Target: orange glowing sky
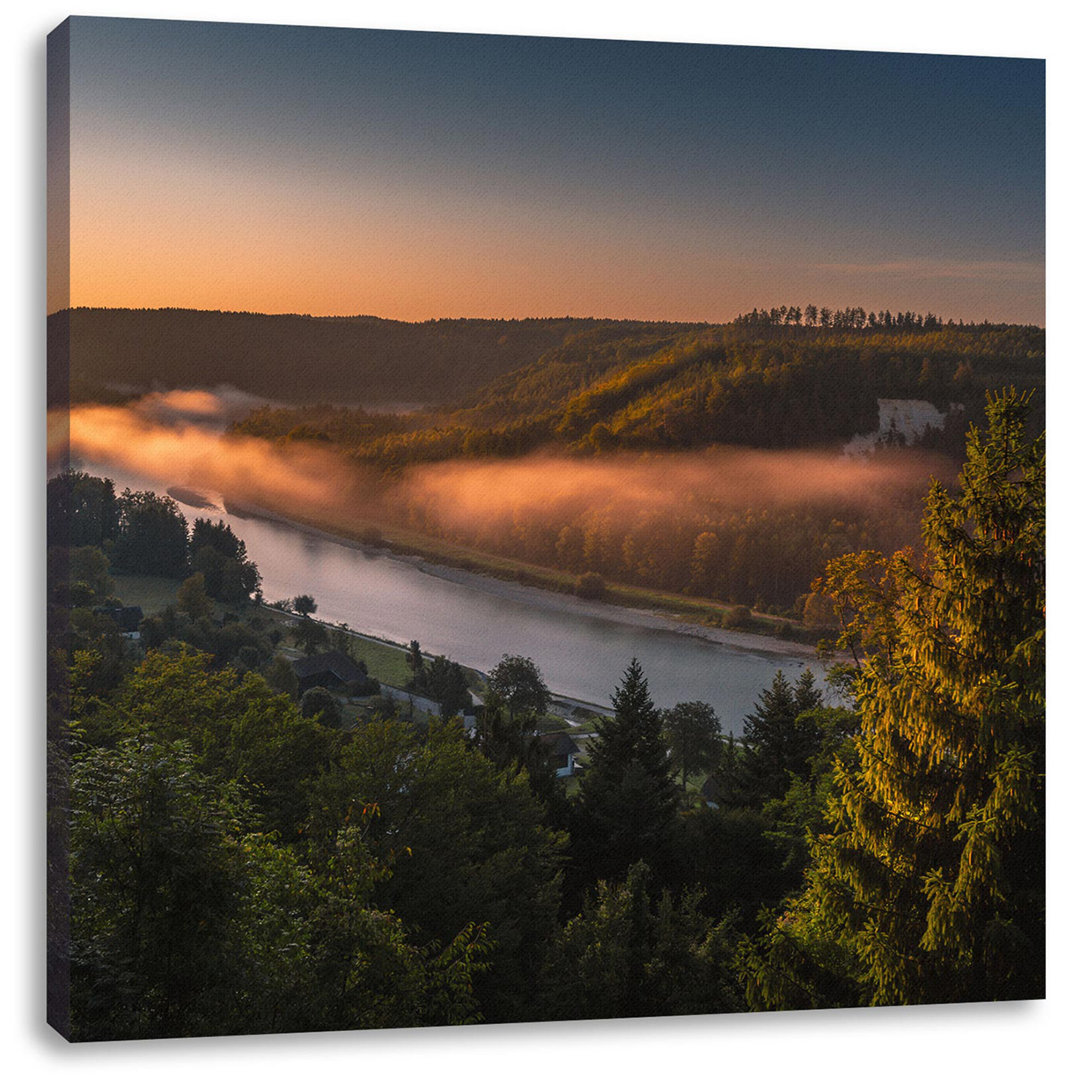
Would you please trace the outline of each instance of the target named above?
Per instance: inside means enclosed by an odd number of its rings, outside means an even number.
[[[70,306],[183,307],[326,315],[363,313],[410,320],[449,316],[571,315],[721,321],[755,306],[802,302],[935,311],[950,318],[1043,322],[1043,66],[1041,61],[275,27],[79,18],[70,21],[70,144],[53,122],[50,147],[51,204],[64,199],[62,160],[70,152],[70,265],[51,259],[49,310]]]

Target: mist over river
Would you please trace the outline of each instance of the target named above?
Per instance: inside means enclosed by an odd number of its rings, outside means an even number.
[[[356,631],[403,643],[417,638],[426,654],[444,654],[467,666],[489,672],[505,652],[532,657],[554,693],[606,706],[632,656],[640,660],[656,704],[664,708],[679,701],[702,700],[714,706],[726,731],[741,732],[742,720],[779,668],[792,680],[808,665],[822,672],[810,649],[690,626],[651,613],[637,612],[425,563],[419,559],[362,547],[284,522],[229,514],[212,494],[216,506],[198,508],[178,501],[190,524],[197,516],[225,521],[246,544],[248,556],[260,567],[264,597],[269,601],[310,593],[318,603],[317,617],[328,622],[343,622]],[[126,487],[166,494],[167,485],[103,462],[84,462],[76,467],[114,480],[118,494]],[[744,639],[748,648],[711,640],[709,636]]]

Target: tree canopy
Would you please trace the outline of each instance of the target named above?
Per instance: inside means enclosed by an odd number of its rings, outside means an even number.
[[[685,792],[688,773],[703,771],[714,762],[720,748],[721,730],[719,720],[712,706],[700,701],[678,703],[662,712],[662,727],[665,744],[668,748],[674,767],[681,772],[682,786]]]
[[[985,430],[971,429],[958,493],[934,482],[925,504],[923,552],[848,557],[832,563],[820,586],[844,616],[844,643],[855,651],[859,666],[853,685],[860,717],[853,761],[838,763],[828,831],[816,844],[807,889],[748,962],[750,1000],[763,1007],[804,1007],[838,999],[877,1004],[980,1000],[1041,996],[1045,952],[1044,807],[1045,727],[1045,461],[1042,439],[1025,438],[1026,398],[1011,391],[989,397]]]
[[[188,566],[188,537],[187,522],[175,501],[167,496],[159,496],[149,491],[132,491],[128,489],[118,498],[119,523],[114,558],[117,567],[129,572],[164,576],[179,579],[185,576]]]
[[[490,689],[500,702],[504,703],[509,711],[511,720],[524,712],[542,714],[546,711],[551,695],[535,662],[527,657],[505,654],[489,674],[488,683]]]

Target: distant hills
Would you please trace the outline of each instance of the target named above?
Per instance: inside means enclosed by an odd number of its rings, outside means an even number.
[[[982,415],[986,392],[1010,385],[1034,392],[1033,423],[1043,424],[1044,330],[1035,327],[946,325],[929,328],[831,328],[734,324],[693,328],[612,323],[576,334],[517,369],[499,375],[470,395],[463,392],[456,407],[435,407],[408,416],[384,417],[327,404],[257,410],[239,425],[246,433],[276,440],[309,439],[337,445],[355,458],[383,468],[458,458],[511,457],[542,448],[589,454],[618,450],[638,452],[696,448],[720,444],[784,449],[836,445],[877,428],[879,398],[925,399],[952,415],[943,432],[930,432],[924,445],[960,455],[968,423]]]
[[[547,351],[585,335],[593,342],[692,330],[703,325],[564,318],[509,320],[483,319],[443,319],[413,324],[369,316],[320,317],[167,309],[112,309],[76,308],[49,316],[49,404],[114,398],[118,393],[229,383],[242,391],[294,404],[327,401],[364,405],[393,402],[426,403],[459,401],[495,378],[531,363]]]
[[[49,405],[87,400],[110,401],[155,389],[226,384],[286,405],[251,417],[248,432],[272,438],[318,438],[384,466],[465,456],[511,456],[545,445],[580,452],[684,448],[718,443],[786,447],[834,442],[877,427],[877,398],[923,398],[941,407],[960,402],[968,416],[980,415],[985,392],[1008,385],[1036,391],[1033,423],[1042,423],[1046,331],[1034,326],[952,324],[939,319],[870,326],[861,315],[840,325],[797,325],[764,311],[720,325],[575,318],[443,319],[412,324],[369,316],[321,317],[165,309],[75,309],[53,314],[49,319]],[[392,402],[430,406],[420,417],[396,418],[362,415]]]
[[[791,311],[761,312],[721,325],[570,319],[393,321],[374,318],[317,318],[182,311],[79,310],[49,318],[51,400],[117,401],[141,391],[227,385],[275,401],[239,419],[233,429],[282,447],[311,443],[366,467],[355,474],[378,484],[359,496],[365,515],[501,558],[683,595],[703,596],[798,618],[808,586],[835,554],[870,548],[887,551],[915,542],[925,484],[890,489],[887,499],[870,507],[858,488],[774,506],[770,490],[743,486],[724,447],[788,450],[823,449],[831,462],[852,436],[878,430],[878,399],[925,399],[947,415],[942,429],[928,429],[912,441],[960,463],[967,427],[983,418],[986,393],[1010,386],[1032,393],[1032,427],[1045,425],[1045,331],[1033,326],[952,324],[924,316],[871,318],[859,308],[829,313],[829,324],[792,321]],[[608,455],[650,468],[662,485],[676,482],[668,451],[692,451],[701,476],[658,505],[615,483],[566,488],[574,459],[586,459],[583,474]],[[543,451],[501,488],[489,472],[455,467],[522,457]],[[905,455],[903,432],[886,432],[881,464]],[[468,489],[447,487],[450,472],[489,483],[471,503]],[[430,463],[454,463],[431,489],[416,480]],[[379,409],[390,402],[426,403],[410,413]],[[799,456],[773,459],[794,471],[809,467]],[[710,469],[741,493],[729,499]],[[557,459],[555,473],[541,467]]]

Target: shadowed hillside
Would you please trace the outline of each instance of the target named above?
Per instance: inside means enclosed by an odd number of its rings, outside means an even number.
[[[584,333],[596,341],[675,330],[674,325],[593,319],[444,319],[412,324],[368,316],[317,317],[171,309],[78,309],[52,314],[48,320],[50,368],[49,405],[60,405],[69,400],[64,376],[70,370],[70,401],[102,400],[128,389],[135,391],[227,383],[249,393],[297,403],[316,401],[432,403],[457,400],[497,377],[534,361],[543,353]]]

